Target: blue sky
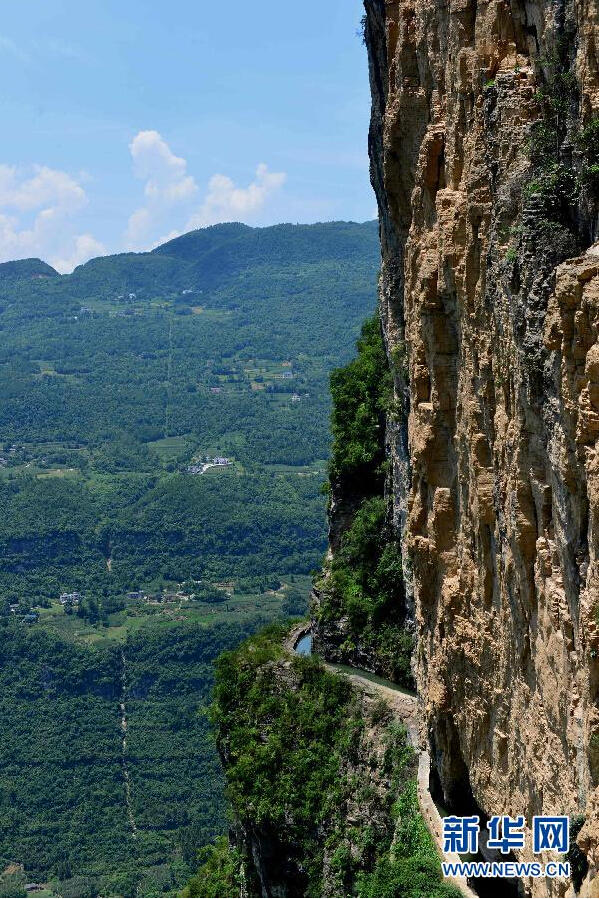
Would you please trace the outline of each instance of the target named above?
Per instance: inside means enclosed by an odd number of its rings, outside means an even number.
[[[369,109],[366,51],[356,34],[362,13],[360,0],[304,0],[300,5],[271,0],[236,0],[215,4],[199,0],[173,0],[161,4],[140,0],[23,0],[5,6],[0,27],[0,75],[3,85],[3,139],[0,154],[0,260],[38,255],[65,271],[91,256],[128,249],[143,250],[174,234],[222,220],[240,220],[255,225],[340,219],[364,220],[374,217],[375,203],[369,183],[366,146]]]

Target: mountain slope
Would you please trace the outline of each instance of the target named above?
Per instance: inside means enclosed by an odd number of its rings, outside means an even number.
[[[223,784],[205,713],[214,656],[274,617],[306,611],[310,576],[326,547],[325,498],[321,491],[329,448],[329,372],[349,357],[362,320],[373,309],[379,254],[375,223],[253,229],[232,224],[194,232],[146,254],[124,254],[92,260],[67,276],[50,275],[43,263],[27,260],[0,268],[0,681],[4,684],[0,729],[0,871],[17,872],[0,877],[0,893],[15,889],[13,882],[44,881],[59,895],[163,895],[180,887],[194,870],[197,848],[226,828]]]
[[[49,265],[41,260],[36,258],[24,259],[2,263],[0,263],[0,280],[13,279],[22,279],[46,277],[58,277],[58,272]]]
[[[328,371],[349,355],[360,320],[371,306],[378,253],[375,224],[334,224],[253,229],[240,225],[223,225],[186,235],[147,254],[128,254],[92,260],[69,276],[0,282],[0,328],[4,340],[0,356],[0,488],[12,513],[0,529],[4,549],[0,583],[17,594],[54,595],[70,583],[104,589],[132,590],[162,574],[182,580],[203,569],[221,577],[257,575],[256,557],[265,555],[259,532],[241,539],[246,524],[239,502],[254,489],[266,502],[278,503],[282,478],[297,516],[290,524],[298,539],[277,542],[273,565],[310,570],[322,548],[322,501],[316,499],[319,474],[328,453]],[[195,494],[197,510],[205,504],[214,478],[192,479],[186,468],[206,455],[231,457],[236,463],[219,486],[230,524],[215,541],[184,498]],[[167,521],[170,507],[181,509],[177,566],[165,560],[175,547]],[[52,542],[54,560],[45,559],[44,540]],[[74,496],[82,511],[77,517],[69,513]],[[158,512],[145,519],[159,495]],[[110,548],[112,552],[112,572],[105,571]],[[201,567],[192,562],[199,552],[205,558]],[[298,498],[309,517],[299,518]],[[29,511],[37,506],[38,526]]]

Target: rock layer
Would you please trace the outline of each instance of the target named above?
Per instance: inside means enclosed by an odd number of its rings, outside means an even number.
[[[530,128],[544,115],[538,92],[548,80],[548,61],[558,52],[566,54],[581,127],[599,110],[599,17],[596,2],[537,3],[410,0],[365,0],[373,110],[370,134],[371,174],[379,205],[383,262],[380,287],[383,326],[403,418],[390,426],[395,522],[401,534],[418,638],[416,671],[427,737],[445,799],[455,811],[476,807],[488,814],[567,814],[586,817],[579,839],[591,865],[581,892],[597,896],[599,746],[597,609],[599,602],[599,258],[596,209],[582,190],[577,196],[567,228],[548,227],[531,191]],[[565,881],[525,883],[534,895],[564,895],[573,886]],[[565,132],[562,153],[576,157],[575,140]],[[531,858],[530,836],[520,858]]]

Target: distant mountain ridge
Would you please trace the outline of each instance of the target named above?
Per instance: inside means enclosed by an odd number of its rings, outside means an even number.
[[[50,265],[38,258],[28,258],[0,263],[0,280],[36,278],[43,277],[55,277],[60,274]]]
[[[343,221],[305,225],[282,224],[261,228],[254,228],[238,223],[223,224],[189,232],[154,249],[152,255],[174,256],[189,261],[197,261],[198,256],[205,259],[224,253],[228,255],[236,251],[241,252],[241,259],[245,259],[251,254],[258,256],[268,254],[269,261],[293,261],[310,262],[321,258],[323,242],[331,239],[334,233],[336,245],[336,255],[350,255],[358,250],[363,251],[364,229],[371,225],[374,237],[378,234],[378,222],[374,221],[361,224]]]
[[[262,262],[266,264],[312,263],[321,260],[328,244],[332,256],[341,260],[364,255],[364,234],[371,232],[373,250],[378,247],[378,221],[360,223],[340,221],[310,224],[281,224],[264,227],[252,227],[239,222],[223,223],[188,232],[146,252],[128,252],[95,257],[79,265],[67,278],[84,288],[99,275],[116,277],[119,287],[126,278],[125,287],[132,289],[144,285],[148,278],[156,279],[159,286],[180,286],[179,281],[191,281],[213,286],[226,272],[229,279],[251,265]],[[60,277],[59,272],[38,257],[0,263],[0,280],[18,280],[41,277]]]
[[[267,265],[312,264],[327,256],[340,261],[363,257],[365,234],[372,239],[372,252],[378,254],[378,222],[367,223],[336,222],[308,225],[279,225],[262,228],[254,228],[238,223],[221,224],[190,232],[165,243],[147,253],[130,253],[96,258],[76,268],[70,278],[84,289],[98,277],[114,279],[114,287],[135,290],[146,285],[150,279],[156,287],[182,288],[191,287],[214,288],[226,278],[231,281],[250,266]]]
[[[256,228],[240,223],[224,223],[188,232],[146,252],[127,252],[95,257],[78,266],[67,277],[73,287],[87,289],[99,276],[108,283],[104,286],[134,290],[152,280],[161,289],[185,286],[184,282],[212,287],[221,281],[224,271],[230,279],[250,266],[258,264],[308,264],[320,261],[328,246],[334,259],[349,260],[363,255],[365,233],[372,238],[372,251],[378,254],[378,220],[361,223],[339,221],[304,225],[285,224]],[[62,276],[59,272],[42,259],[33,257],[0,263],[0,282]]]

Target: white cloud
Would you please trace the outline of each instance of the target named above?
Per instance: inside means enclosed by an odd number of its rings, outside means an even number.
[[[144,190],[146,204],[138,209],[130,216],[125,236],[125,243],[129,249],[145,249],[150,241],[153,229],[161,223],[172,207],[191,201],[197,192],[197,185],[194,178],[188,174],[186,160],[174,154],[167,143],[156,130],[146,130],[138,133],[129,145],[135,176],[145,181]]]
[[[80,63],[86,63],[88,59],[87,55],[81,48],[74,44],[66,41],[63,38],[46,36],[41,40],[34,40],[30,43],[33,49],[38,54]]]
[[[129,218],[127,229],[125,235],[125,240],[127,249],[140,248],[143,244],[144,239],[150,233],[152,225],[152,216],[149,209],[142,207],[134,212]]]
[[[16,167],[0,164],[0,207],[11,208],[22,212],[34,210],[47,204],[60,207],[63,211],[76,212],[87,203],[87,197],[82,187],[67,173],[44,166],[36,165],[32,167],[32,173],[29,177]]]
[[[22,62],[26,63],[30,63],[30,58],[27,53],[10,38],[0,34],[0,48],[12,54],[17,59]]]
[[[54,258],[51,263],[59,272],[71,272],[75,267],[92,258],[105,254],[106,250],[103,244],[97,240],[90,234],[82,234],[75,237],[72,242],[71,254],[66,258]]]
[[[104,250],[103,246],[89,234],[75,235],[68,221],[86,206],[88,201],[85,191],[78,182],[66,172],[39,165],[25,169],[0,163],[0,262],[30,256],[39,256],[46,259],[60,271],[69,271],[75,265]]]
[[[206,197],[200,208],[192,215],[187,224],[187,229],[199,228],[225,221],[244,219],[253,216],[261,210],[271,196],[282,187],[286,180],[286,174],[270,172],[266,164],[262,163],[257,167],[255,178],[246,188],[237,187],[230,177],[216,173],[210,180]]]
[[[172,224],[173,211],[178,207],[188,214],[184,231],[226,221],[251,218],[260,212],[271,196],[282,187],[286,179],[285,173],[272,173],[264,163],[258,166],[254,180],[246,187],[238,187],[231,178],[222,174],[214,174],[208,184],[207,193],[198,208],[193,208],[192,203],[198,192],[198,186],[193,176],[188,173],[187,160],[175,155],[160,133],[154,130],[139,131],[129,145],[135,176],[144,181],[145,204],[133,212],[129,219],[124,239],[127,248],[133,250],[146,249],[179,235],[182,231],[171,227],[164,236],[165,225]],[[162,232],[163,237],[155,237]]]
[[[127,250],[146,250],[189,230],[231,220],[255,221],[271,198],[286,182],[286,173],[272,172],[264,162],[258,166],[254,178],[245,186],[239,186],[229,176],[218,173],[210,178],[204,196],[199,198],[196,180],[188,171],[187,161],[174,153],[158,131],[147,130],[138,132],[129,145],[135,176],[143,182],[144,200],[129,218],[122,245]],[[92,233],[77,225],[77,218],[89,203],[84,184],[90,179],[83,171],[76,176],[44,165],[22,167],[0,163],[0,262],[31,256],[40,256],[64,274],[92,257],[108,251]]]
[[[156,130],[139,131],[129,146],[134,166],[134,172],[137,177],[146,181],[144,192],[149,199],[155,201],[161,200],[167,203],[176,203],[193,197],[197,190],[197,186],[193,177],[187,174],[187,165],[186,160],[173,154],[168,145]]]
[[[81,63],[87,61],[86,55],[81,48],[58,37],[52,37],[46,34],[41,40],[29,36],[25,42],[25,46],[18,44],[12,39],[5,35],[0,35],[0,49],[11,54],[14,58],[27,65],[37,62],[46,57],[54,58]]]

